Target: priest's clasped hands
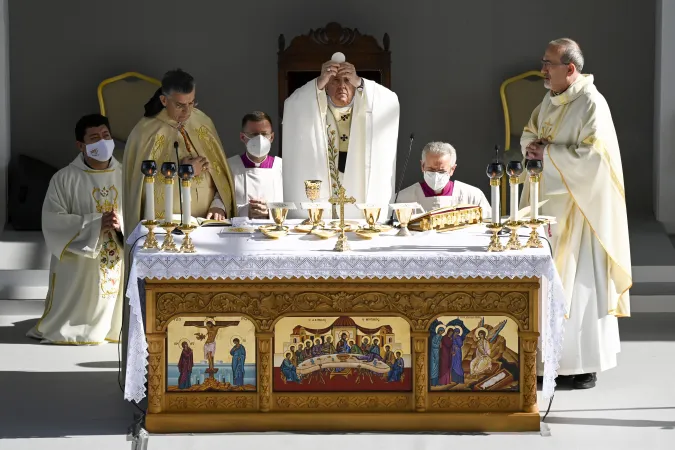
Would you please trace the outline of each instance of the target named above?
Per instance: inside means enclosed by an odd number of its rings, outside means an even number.
[[[546,139],[538,139],[531,142],[526,148],[526,159],[531,160],[543,160],[543,156],[546,146],[551,142]]]
[[[321,74],[317,80],[317,86],[321,91],[333,77],[345,77],[355,88],[360,86],[361,82],[361,78],[357,75],[355,66],[347,62],[341,63],[337,63],[331,60],[326,62],[322,65]]]
[[[101,226],[102,230],[113,230],[117,232],[121,232],[121,223],[119,217],[115,211],[110,211],[112,212],[107,212],[103,214],[102,219],[102,224]]]
[[[253,199],[253,198],[249,200],[249,218],[254,219],[265,219],[269,217],[269,211],[265,201],[260,199]]]

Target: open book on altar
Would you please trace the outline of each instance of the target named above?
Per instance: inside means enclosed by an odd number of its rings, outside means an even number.
[[[232,224],[230,219],[218,220],[201,218],[190,216],[190,225],[202,227],[214,227],[231,226]],[[180,214],[174,214],[172,217],[172,221],[175,223],[181,223],[181,218]]]

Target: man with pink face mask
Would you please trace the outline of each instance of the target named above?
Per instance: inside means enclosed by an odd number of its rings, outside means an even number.
[[[112,155],[114,147],[107,118],[97,113],[80,118],[75,128],[76,145],[80,152],[70,164],[56,173],[51,180],[42,209],[42,227],[45,240],[51,254],[50,283],[43,316],[27,335],[50,344],[93,345],[118,340],[122,323],[122,316],[124,271],[123,267],[122,168]]]
[[[283,202],[283,196],[282,161],[280,157],[270,156],[271,145],[274,140],[272,121],[269,115],[260,111],[255,111],[245,115],[242,120],[242,128],[240,134],[240,140],[246,147],[245,153],[231,157],[227,161],[233,176],[235,190],[236,216],[254,219],[265,219],[269,217],[267,202]]]
[[[457,155],[453,146],[443,142],[430,142],[422,149],[421,168],[423,175],[423,181],[414,184],[399,192],[398,202],[405,203],[419,203],[426,212],[437,208],[453,206],[460,204],[468,204],[482,207],[483,218],[488,218],[492,215],[490,205],[484,194],[480,189],[457,180],[451,180],[457,166]]]
[[[394,194],[399,116],[399,104],[397,95],[382,85],[359,76],[354,65],[344,60],[344,55],[336,53],[333,60],[324,63],[319,76],[296,90],[284,103],[283,124],[283,154],[286,168],[284,178],[284,201],[297,203],[306,201],[304,180],[321,180],[320,201],[336,196],[340,187],[344,187],[347,195],[355,198],[356,203],[378,204],[386,212]],[[360,219],[364,215],[353,203],[345,206],[345,218]],[[299,209],[289,212],[289,217],[304,217],[306,213]],[[333,208],[333,218],[337,218],[337,208]]]

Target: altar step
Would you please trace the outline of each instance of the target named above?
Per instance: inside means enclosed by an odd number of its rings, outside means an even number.
[[[634,313],[643,312],[658,313],[675,312],[675,236],[669,237],[661,225],[652,218],[630,218],[629,222],[632,266],[634,284],[631,290],[631,308]],[[7,228],[0,236],[0,299],[28,300],[45,299],[48,289],[50,256],[41,232],[16,231]]]

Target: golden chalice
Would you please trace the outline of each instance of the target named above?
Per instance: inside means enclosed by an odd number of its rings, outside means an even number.
[[[412,217],[413,213],[413,209],[408,207],[396,209],[396,213],[398,220],[400,224],[400,229],[396,236],[412,236],[408,228],[408,224]]]
[[[313,203],[318,200],[320,196],[321,180],[304,180],[305,188],[305,192],[308,199]],[[318,228],[320,224],[323,213],[323,209],[317,208],[309,208],[308,210],[309,218],[302,222],[303,225],[311,224],[313,226],[313,230]]]
[[[284,231],[283,223],[285,222],[289,209],[282,207],[273,207],[270,209],[272,218],[276,225],[275,231]]]

